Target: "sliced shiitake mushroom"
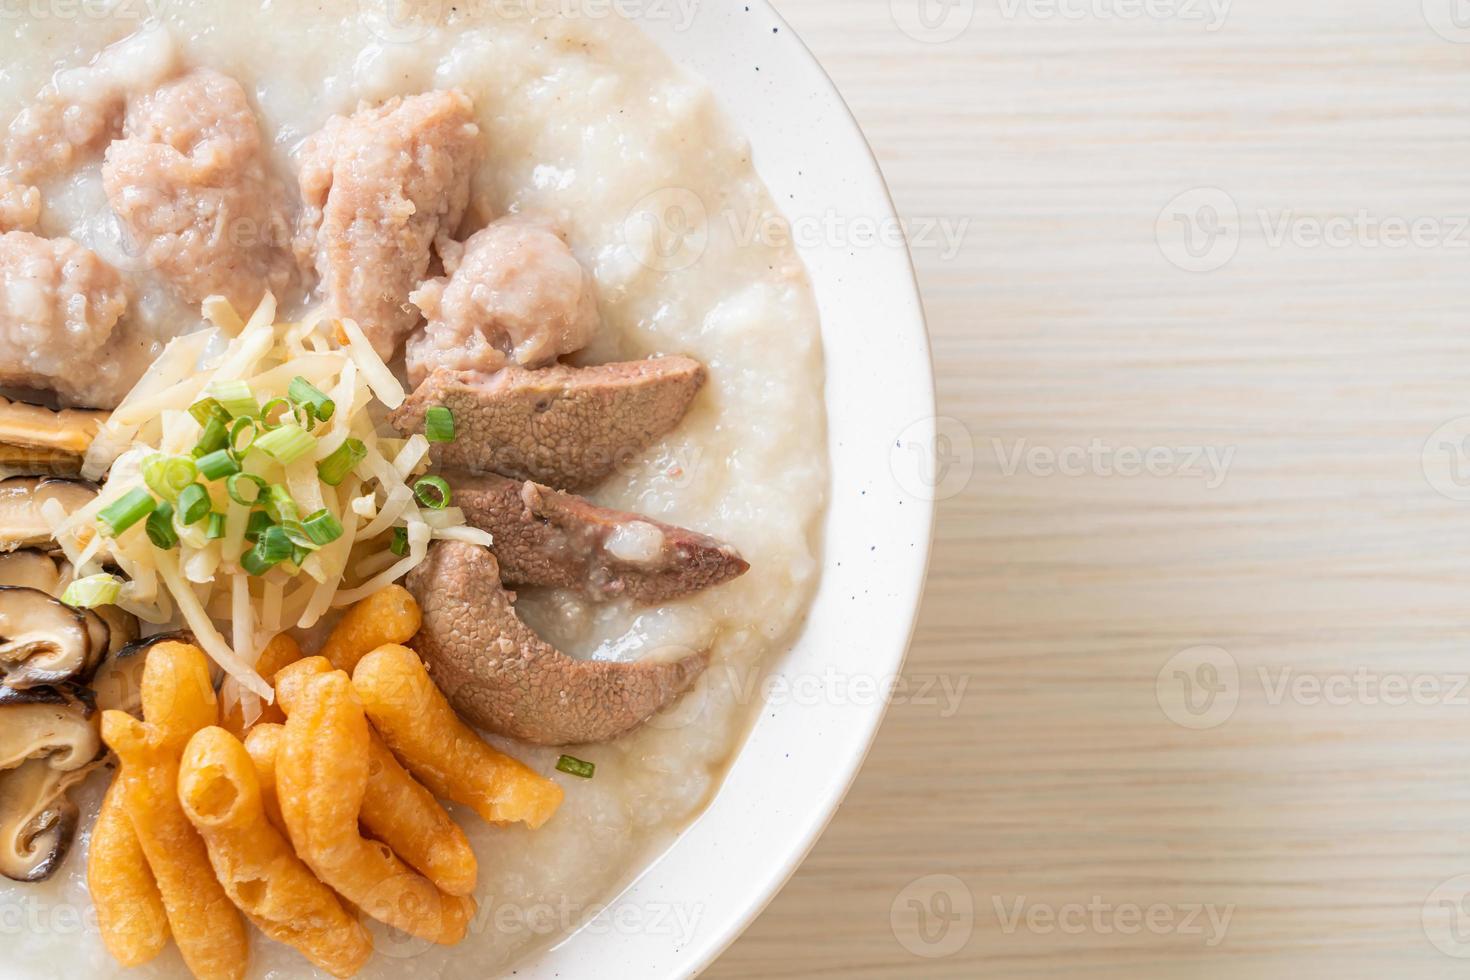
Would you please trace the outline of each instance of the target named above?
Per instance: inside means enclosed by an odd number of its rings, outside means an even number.
[[[67,797],[67,790],[87,777],[97,763],[70,771],[57,771],[43,759],[35,759],[0,774],[0,874],[15,881],[32,882],[43,880],[54,874],[64,860],[74,839],[79,819],[78,807]]]
[[[68,515],[90,503],[100,491],[96,485],[85,481],[56,478],[14,477],[0,482],[0,552],[47,545],[53,541],[50,528],[42,514],[42,509],[47,500],[58,500]]]
[[[12,769],[31,759],[44,759],[51,768],[62,771],[75,770],[95,760],[103,750],[96,724],[79,707],[58,694],[55,703],[45,698],[23,700],[15,698],[0,704],[0,770]]]
[[[69,607],[41,591],[27,588],[0,587],[0,666],[5,684],[16,689],[58,684],[71,680],[84,681],[106,650],[107,628],[100,618]],[[93,654],[100,623],[102,650]]]
[[[54,596],[60,595],[62,567],[51,555],[37,548],[25,548],[0,555],[0,586],[21,587],[35,589]]]
[[[71,476],[80,472],[84,456],[107,417],[106,412],[71,409],[57,411],[0,398],[0,465],[27,473],[48,473]]]

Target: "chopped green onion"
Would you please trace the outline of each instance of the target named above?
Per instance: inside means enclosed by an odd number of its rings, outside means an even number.
[[[275,398],[265,404],[261,410],[260,417],[261,425],[268,430],[275,429],[284,423],[287,418],[294,418],[294,406],[287,398]]]
[[[168,501],[176,500],[180,492],[186,487],[194,483],[198,473],[195,461],[187,457],[154,455],[145,462],[143,469],[144,482],[154,494]]]
[[[196,482],[187,487],[178,495],[177,508],[180,520],[185,525],[193,525],[204,519],[211,511],[212,503],[208,493],[204,487]]]
[[[267,484],[265,480],[255,474],[237,473],[229,476],[226,482],[227,493],[232,501],[243,506],[251,506],[259,502],[266,492]],[[247,492],[246,487],[254,487],[253,492]]]
[[[114,603],[120,594],[121,582],[114,576],[107,574],[95,574],[74,580],[68,585],[61,597],[60,601],[75,608],[90,609]]]
[[[209,385],[208,392],[232,418],[247,418],[257,416],[260,411],[260,406],[248,383],[242,380],[218,381]]]
[[[193,456],[197,459],[223,449],[227,448],[228,436],[225,421],[212,416],[204,425],[203,432],[192,452]]]
[[[105,526],[109,535],[115,537],[120,535],[153,512],[157,504],[154,498],[143,488],[135,488],[101,510],[98,515],[98,521]]]
[[[292,557],[293,548],[283,529],[278,526],[273,526],[266,529],[252,549],[242,556],[241,563],[249,575],[259,576],[282,561]]]
[[[287,423],[267,432],[255,440],[254,447],[283,465],[290,465],[312,450],[316,445],[316,439],[295,423]]]
[[[242,418],[237,420],[231,425],[226,448],[237,459],[242,459],[247,452],[252,448],[258,433],[258,427],[254,419]],[[240,438],[242,433],[248,436],[242,445]]]
[[[340,485],[351,471],[366,458],[367,452],[364,442],[355,438],[349,438],[327,457],[318,463],[318,474],[322,482],[335,487]]]
[[[229,414],[215,398],[205,398],[190,407],[189,412],[201,426],[207,426],[210,419],[217,419],[224,423],[229,420]]]
[[[437,476],[427,476],[416,482],[413,489],[416,499],[424,506],[434,510],[442,510],[448,507],[451,497],[450,487],[445,480]]]
[[[270,516],[279,523],[299,520],[299,508],[287,489],[283,485],[273,484],[267,490],[261,502]]]
[[[313,550],[293,543],[293,550],[291,558],[291,563],[299,570]],[[290,536],[288,531],[288,537]]]
[[[567,755],[561,755],[556,764],[555,768],[559,771],[585,779],[590,779],[594,777],[596,768],[595,764]]]
[[[218,540],[224,538],[226,531],[226,515],[212,511],[208,516],[206,527],[206,538],[210,540]]]
[[[408,555],[410,549],[407,534],[407,529],[403,527],[394,527],[390,549],[392,553],[400,557]]]
[[[297,375],[288,385],[288,396],[294,403],[306,407],[314,418],[324,422],[331,419],[335,411],[335,404],[327,395],[304,378]]]
[[[178,535],[173,525],[174,507],[165,501],[159,503],[147,519],[146,526],[147,535],[156,548],[163,550],[170,550],[177,546],[179,541]]]
[[[270,527],[275,523],[265,511],[258,510],[251,513],[248,520],[245,534],[245,538],[253,543]]]
[[[318,546],[314,543],[305,530],[304,524],[299,521],[285,521],[281,526],[294,547],[299,550],[309,552],[316,550]],[[294,562],[299,565],[299,561]]]
[[[426,411],[426,438],[431,443],[446,443],[453,442],[455,438],[455,422],[454,417],[450,409],[444,406],[433,406]]]
[[[240,473],[240,465],[226,449],[220,449],[204,456],[199,459],[197,465],[198,472],[208,481],[214,481]]]
[[[324,546],[340,538],[344,532],[343,526],[328,510],[322,509],[308,516],[302,523],[303,529],[314,547]]]

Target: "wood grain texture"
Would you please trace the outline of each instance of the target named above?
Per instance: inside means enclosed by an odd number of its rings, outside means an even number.
[[[1123,17],[1130,0],[1062,0],[1065,18],[1046,2],[980,0],[957,38],[926,44],[895,26],[909,0],[781,0],[781,9],[835,78],[872,141],[912,232],[940,220],[965,229],[957,249],[919,242],[914,252],[928,306],[949,454],[974,474],[942,502],[928,595],[907,675],[965,687],[957,702],[896,704],[854,792],[800,873],[707,977],[1462,977],[1470,939],[1470,817],[1470,504],[1457,500],[1464,431],[1439,427],[1470,414],[1470,198],[1470,46],[1442,38],[1452,0],[1236,0],[1218,31],[1180,17]],[[1193,239],[1205,272],[1185,272],[1187,223],[1227,231],[1218,252]],[[1183,704],[1185,681],[1217,687],[1216,707],[1196,717]],[[954,875],[941,899],[918,878]],[[1130,475],[1133,449],[1155,470]],[[1198,449],[1227,464],[1212,477]],[[1343,233],[1315,242],[1314,222]],[[1405,245],[1397,221],[1420,231]]]

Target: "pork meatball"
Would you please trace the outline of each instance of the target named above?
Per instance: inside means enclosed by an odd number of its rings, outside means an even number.
[[[197,303],[212,295],[224,295],[239,311],[253,310],[267,289],[279,295],[288,285],[292,274],[282,188],[269,179],[258,122],[239,83],[211,70],[196,70],[168,83],[129,106],[123,137],[108,148],[103,169],[104,186],[111,204],[147,267],[157,269],[185,303]]]
[[[40,194],[37,188],[14,182],[0,176],[0,233],[11,231],[28,231],[35,227],[39,220],[40,208]]]
[[[118,273],[89,250],[69,239],[46,239],[23,231],[0,234],[0,385],[56,392],[68,405],[93,405],[96,357],[126,309],[127,296]]]
[[[526,367],[541,367],[587,345],[600,323],[593,279],[572,253],[565,239],[549,221],[511,215],[493,223],[468,238],[450,277],[426,280],[410,297],[428,321],[408,342],[407,360],[410,377],[415,386],[436,368],[493,372],[511,363]]]
[[[352,117],[334,117],[304,144],[300,157],[300,185],[305,208],[296,239],[297,258],[319,274],[326,299],[335,314],[356,320],[383,359],[390,359],[419,318],[407,295],[427,274],[434,242],[448,243],[468,205],[470,177],[478,154],[479,135],[470,98],[457,91],[435,91],[359,109]]]

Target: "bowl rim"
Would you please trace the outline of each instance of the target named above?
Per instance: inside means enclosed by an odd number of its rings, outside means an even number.
[[[764,911],[798,870],[833,819],[868,757],[888,710],[890,698],[880,698],[875,706],[843,714],[848,749],[825,786],[807,792],[805,808],[758,871],[745,870],[739,884],[724,888],[699,880],[697,887],[714,895],[724,890],[723,909],[714,916],[714,924],[677,949],[664,949],[647,937],[614,931],[588,936],[590,926],[623,902],[652,903],[676,894],[655,881],[672,860],[685,864],[693,847],[712,862],[731,862],[731,855],[696,839],[730,801],[734,776],[766,719],[764,715],[745,736],[724,779],[703,811],[602,912],[541,953],[515,965],[520,977],[545,978],[572,975],[586,966],[593,942],[599,976],[639,978],[696,976],[712,965]],[[780,67],[766,61],[771,49],[761,49],[766,84],[781,86],[784,95],[792,82],[842,134],[843,150],[862,185],[852,192],[873,203],[870,215],[900,228],[897,209],[875,154],[850,108],[811,50],[767,0],[754,0],[743,5],[698,5],[696,32],[720,38],[706,49],[666,21],[632,17],[684,69],[708,82],[727,119],[746,134],[741,106],[731,104],[731,88],[721,87],[717,79],[736,70],[728,61],[751,34],[777,44]],[[886,325],[898,334],[908,359],[909,373],[903,375],[906,415],[889,420],[901,434],[926,447],[934,447],[937,413],[933,361],[918,279],[905,235],[898,248],[874,249],[889,278],[890,298],[907,313],[907,322]],[[896,617],[887,653],[880,658],[885,670],[897,676],[903,669],[916,630],[934,536],[935,507],[932,496],[905,494],[906,507],[893,530],[898,537],[905,531],[913,536],[899,593],[883,607]],[[813,270],[812,281],[822,307],[831,478],[822,552],[823,580],[795,645],[799,646],[811,631],[811,616],[831,584],[839,444],[833,438],[839,406],[832,403],[833,324],[828,322],[821,283]],[[757,171],[781,207],[786,201],[763,163],[768,150],[758,139],[751,148]],[[711,877],[751,863],[744,852],[734,857],[734,864],[709,864]],[[820,267],[813,262],[814,251],[797,244],[809,271]],[[792,655],[773,657],[766,669],[775,672]],[[892,440],[885,431],[877,436],[886,455]],[[722,60],[709,55],[723,46]]]

